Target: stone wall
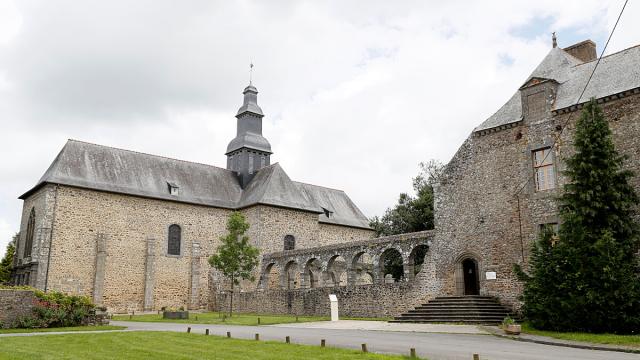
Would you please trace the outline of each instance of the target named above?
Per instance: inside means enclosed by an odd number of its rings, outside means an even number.
[[[0,328],[6,328],[11,327],[16,320],[17,319],[24,316],[31,315],[34,303],[36,299],[33,291],[29,290],[16,290],[0,289]]]
[[[211,302],[210,295],[211,289],[226,290],[225,279],[211,269],[207,261],[220,243],[219,239],[226,234],[226,223],[231,210],[89,190],[59,185],[56,190],[57,197],[53,222],[51,260],[46,288],[73,294],[80,294],[92,297],[96,303],[106,305],[112,313],[159,309],[165,307],[205,308]],[[262,253],[282,250],[284,235],[291,234],[296,237],[296,247],[301,248],[339,241],[339,226],[331,230],[332,234],[325,241],[318,223],[318,214],[260,205],[243,210],[251,226],[248,235]],[[180,225],[182,238],[180,255],[167,255],[168,227],[173,224]],[[370,231],[356,232],[346,227],[344,242],[359,234],[370,235]],[[42,198],[39,192],[25,200],[25,208]],[[255,290],[256,283],[247,281],[240,287],[245,290]],[[52,191],[54,186],[43,188]]]

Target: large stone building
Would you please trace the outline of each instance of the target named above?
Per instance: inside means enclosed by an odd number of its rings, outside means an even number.
[[[373,234],[367,219],[343,191],[292,181],[278,163],[270,165],[271,145],[262,135],[262,111],[257,103],[257,89],[251,85],[244,89],[244,102],[237,114],[237,136],[227,145],[227,169],[71,140],[66,144],[37,184],[20,198],[24,200],[21,227],[15,258],[14,283],[90,296],[114,312],[148,310],[170,307],[202,308],[208,306],[211,289],[219,289],[222,281],[210,268],[207,259],[215,250],[226,231],[225,227],[229,214],[236,209],[244,213],[250,224],[249,237],[262,253],[318,246],[371,238]]]

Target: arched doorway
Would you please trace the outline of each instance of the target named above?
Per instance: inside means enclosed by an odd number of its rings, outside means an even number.
[[[478,269],[477,262],[473,259],[467,258],[462,261],[462,266],[464,282],[464,296],[473,295],[479,295],[479,284]]]

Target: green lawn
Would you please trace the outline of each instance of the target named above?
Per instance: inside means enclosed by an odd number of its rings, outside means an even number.
[[[171,320],[163,319],[161,314],[125,315],[118,315],[114,316],[113,320],[137,321],[142,322],[174,322],[183,323],[206,324],[250,325],[258,325],[258,317],[261,325],[266,325],[296,322],[296,316],[286,315],[271,315],[249,314],[233,314],[232,318],[227,317],[223,322],[222,314],[215,312],[207,312],[205,313],[190,313],[190,318],[186,320]],[[325,321],[331,320],[327,317],[299,316],[297,322]],[[366,320],[363,318],[341,318],[345,320]],[[389,320],[386,318],[378,319],[365,319],[368,320]]]
[[[171,332],[114,332],[112,333],[75,334],[3,338],[0,342],[0,359],[48,359],[152,359],[156,360],[171,359],[303,359],[402,359],[406,357],[375,354],[365,354],[359,351],[315,346],[310,346],[272,342],[232,339],[223,337]]]
[[[522,323],[522,332],[525,333],[536,335],[546,336],[559,339],[585,342],[601,344],[620,345],[636,347],[640,347],[640,335],[627,335],[605,334],[582,333],[578,332],[566,332],[568,333],[551,331],[537,330],[526,323]]]
[[[74,331],[96,331],[115,330],[119,330],[126,329],[126,327],[120,326],[102,325],[104,326],[88,326],[66,327],[50,328],[28,329],[0,329],[0,334],[11,333],[20,333],[43,332],[51,332]]]

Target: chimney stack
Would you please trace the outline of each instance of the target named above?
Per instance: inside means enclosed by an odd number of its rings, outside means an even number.
[[[589,62],[597,59],[596,44],[590,40],[586,40],[562,49],[566,52],[584,62]]]

